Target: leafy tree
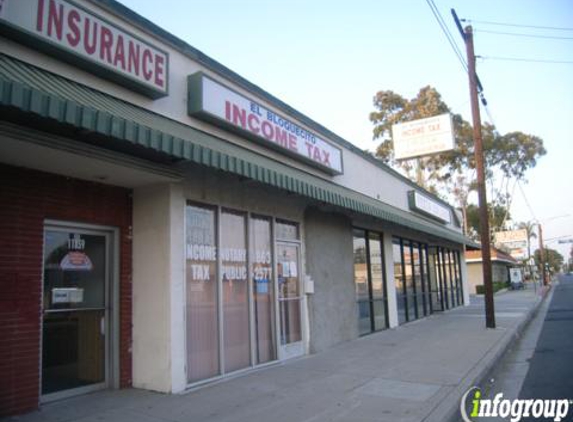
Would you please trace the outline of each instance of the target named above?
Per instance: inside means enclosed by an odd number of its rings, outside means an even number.
[[[563,265],[564,257],[556,250],[548,248],[544,248],[544,255],[545,261],[548,266],[550,272],[555,273],[560,271]],[[541,269],[541,254],[538,248],[534,253],[534,259],[537,266]]]
[[[392,91],[380,91],[374,96],[373,103],[375,110],[370,113],[370,120],[374,124],[373,139],[381,141],[376,150],[376,156],[388,164],[402,168],[408,177],[415,179],[415,169],[418,165],[422,174],[427,182],[425,187],[431,190],[453,195],[464,213],[468,205],[468,193],[476,188],[475,176],[473,172],[475,168],[473,132],[473,127],[458,114],[454,114],[435,88],[428,86],[422,88],[414,98],[407,99]],[[487,180],[492,182],[496,173],[508,178],[524,179],[526,171],[536,165],[539,158],[546,154],[542,139],[538,137],[520,132],[512,132],[502,135],[498,133],[493,125],[485,123],[482,127],[482,136]],[[446,113],[451,113],[455,137],[455,149],[450,151],[416,160],[406,160],[398,162],[394,159],[394,151],[391,133],[392,125],[416,119],[431,117]],[[490,225],[495,228],[496,222],[492,221]],[[494,211],[491,216],[496,216]]]
[[[504,230],[504,223],[509,217],[506,206],[498,203],[499,204],[488,204],[488,209],[490,228],[492,233]],[[473,204],[469,204],[466,211],[467,217],[467,224],[468,226],[467,235],[475,240],[479,240],[480,236],[480,228],[479,207]]]
[[[370,114],[370,119],[374,125],[373,134],[375,139],[383,139],[376,151],[376,155],[385,162],[395,164],[391,134],[391,127],[395,124],[452,112],[447,104],[442,100],[441,96],[435,88],[427,86],[420,90],[416,97],[408,100],[392,91],[379,91],[374,98],[374,106],[376,110]],[[546,153],[542,139],[538,137],[520,132],[511,132],[501,136],[492,125],[485,123],[482,128],[482,134],[486,167],[490,172],[495,169],[499,169],[507,177],[514,177],[522,180],[526,171],[536,165],[538,159]],[[475,168],[473,150],[474,146],[472,126],[458,114],[452,114],[456,148],[452,151],[429,157],[423,160],[424,169],[429,171],[430,178],[437,178],[443,180],[449,179],[453,173]],[[447,172],[438,174],[437,170],[445,169]]]

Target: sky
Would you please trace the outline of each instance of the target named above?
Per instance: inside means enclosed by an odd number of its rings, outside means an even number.
[[[429,85],[437,89],[452,110],[471,122],[467,74],[435,18],[427,0],[160,0],[119,0],[125,5],[362,149],[374,150],[379,142],[373,140],[369,112],[374,111],[372,100],[378,90],[391,90],[407,98],[413,98],[422,87]],[[472,24],[478,73],[483,86],[490,116],[482,109],[482,121],[493,123],[501,134],[518,131],[541,137],[548,152],[526,176],[527,183],[515,187],[510,214],[515,222],[536,220],[542,223],[546,246],[558,250],[567,260],[572,244],[558,244],[559,240],[573,238],[573,0],[433,0],[465,59],[465,47],[449,11],[454,8],[464,25]],[[503,60],[495,58],[518,58],[567,62],[561,63]],[[535,35],[531,37],[491,33],[487,31]],[[530,29],[506,24],[536,26]],[[538,27],[568,28],[564,30],[546,29]],[[510,192],[515,183],[510,181]]]

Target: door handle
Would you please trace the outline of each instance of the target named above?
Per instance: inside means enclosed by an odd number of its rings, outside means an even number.
[[[105,336],[105,317],[101,317],[100,322],[100,332],[102,336]]]

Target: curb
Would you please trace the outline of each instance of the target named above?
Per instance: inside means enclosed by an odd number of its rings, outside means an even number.
[[[498,343],[487,352],[462,380],[458,385],[454,387],[430,413],[421,420],[424,422],[457,422],[460,420],[459,415],[459,410],[461,398],[466,392],[470,388],[481,384],[487,376],[509,349],[514,339],[520,337],[523,332],[538,312],[546,298],[549,296],[550,289],[546,289],[537,302],[528,312],[515,328],[506,332]]]

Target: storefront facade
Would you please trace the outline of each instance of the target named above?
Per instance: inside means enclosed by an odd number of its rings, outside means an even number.
[[[509,254],[496,248],[492,248],[490,253],[492,265],[492,283],[508,284],[511,282],[510,271],[513,268],[520,268],[521,264]],[[481,250],[472,250],[465,253],[468,276],[468,287],[471,294],[477,294],[479,285],[483,290],[483,260]]]
[[[466,244],[456,210],[276,98],[112,0],[4,0],[0,9],[0,106],[1,238],[0,281],[2,290],[1,347],[0,414],[14,414],[31,410],[46,402],[102,388],[135,387],[173,394],[228,376],[327,349],[334,345],[468,303],[467,279],[463,252]]]

